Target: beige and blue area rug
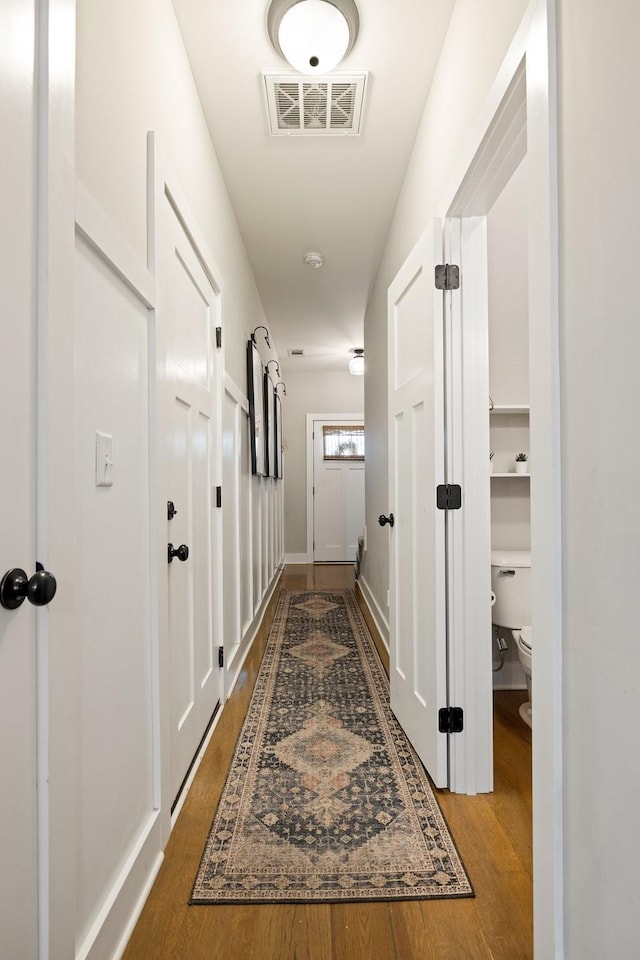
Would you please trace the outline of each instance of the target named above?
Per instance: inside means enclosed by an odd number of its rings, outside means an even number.
[[[389,707],[388,682],[352,590],[282,592],[255,689],[194,885],[191,904],[236,903],[325,902],[466,897],[474,894],[426,775]]]

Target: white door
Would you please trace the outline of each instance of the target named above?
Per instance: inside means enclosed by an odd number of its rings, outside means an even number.
[[[394,526],[388,526],[390,546],[390,683],[392,708],[437,787],[447,786],[447,735],[438,731],[438,710],[447,705],[446,660],[445,530],[444,513],[436,508],[436,486],[444,482],[443,321],[442,294],[434,289],[434,267],[442,246],[440,222],[430,224],[388,290],[389,512],[393,514]]]
[[[36,556],[35,519],[35,377],[34,354],[35,332],[35,207],[34,4],[23,0],[3,0],[0,21],[2,52],[0,59],[0,121],[5,147],[0,153],[0,181],[2,220],[0,231],[0,320],[3,342],[0,351],[0,434],[2,446],[0,477],[0,578],[10,569],[20,567],[29,575],[33,573]],[[31,960],[37,955],[36,736],[36,608],[26,602],[17,610],[0,609],[0,864],[0,957]]]
[[[214,512],[217,508],[213,471],[217,438],[214,349],[216,292],[169,203],[164,207],[163,294],[159,323],[165,348],[166,391],[164,445],[167,466],[166,483],[167,500],[173,503],[177,512],[170,520],[167,513],[167,544],[172,544],[176,555],[167,563],[171,717],[170,774],[172,802],[176,799],[208,725],[220,701],[222,672],[218,664],[218,643],[214,613],[214,577],[222,577],[220,568],[214,570]]]
[[[338,421],[317,421],[313,422],[314,467],[313,472],[313,510],[314,520],[313,543],[313,557],[315,562],[338,562],[355,561],[358,537],[362,534],[364,523],[365,467],[364,458],[364,422],[360,420]]]

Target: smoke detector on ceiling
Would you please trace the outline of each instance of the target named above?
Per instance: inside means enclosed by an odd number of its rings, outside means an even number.
[[[367,73],[307,78],[291,75],[263,73],[267,102],[268,115],[271,134],[275,136],[317,136],[360,135]]]
[[[314,269],[318,269],[322,267],[324,263],[324,258],[321,253],[315,252],[308,252],[304,257],[304,262],[309,266]]]

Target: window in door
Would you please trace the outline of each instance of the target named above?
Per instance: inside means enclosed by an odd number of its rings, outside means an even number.
[[[364,425],[343,425],[337,426],[323,425],[323,459],[334,461],[364,461],[365,457]]]

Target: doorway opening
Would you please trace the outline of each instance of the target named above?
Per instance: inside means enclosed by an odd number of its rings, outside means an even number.
[[[307,414],[307,562],[322,563],[340,563],[355,562],[360,538],[364,536],[365,425],[362,413]]]

